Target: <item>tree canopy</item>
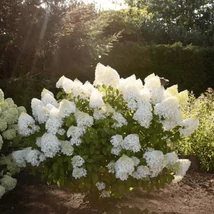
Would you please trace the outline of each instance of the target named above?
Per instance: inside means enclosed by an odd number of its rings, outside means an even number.
[[[206,45],[214,45],[214,4],[212,0],[194,0],[196,1],[188,0],[126,0],[130,7],[130,12],[138,11],[138,16],[141,20],[142,32],[144,36],[149,42],[151,41],[157,43],[166,43],[164,44],[173,43],[179,41],[185,44]],[[139,15],[139,11],[141,11],[146,9],[146,13]]]

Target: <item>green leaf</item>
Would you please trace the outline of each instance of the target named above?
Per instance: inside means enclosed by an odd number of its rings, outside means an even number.
[[[95,148],[91,143],[90,148],[89,150],[90,154],[94,154]]]
[[[97,173],[93,173],[92,176],[92,181],[95,186],[98,181],[98,174]]]
[[[61,91],[57,93],[56,98],[59,99],[60,99],[60,97],[64,94],[63,91]]]
[[[91,164],[87,164],[87,166],[86,167],[89,172],[93,171],[92,170],[92,165]]]

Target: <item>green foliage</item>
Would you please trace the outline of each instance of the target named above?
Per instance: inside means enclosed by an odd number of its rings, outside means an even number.
[[[192,94],[190,103],[188,107],[183,109],[184,115],[187,117],[194,117],[194,116],[199,118],[200,123],[199,127],[196,132],[184,140],[180,142],[179,146],[177,149],[179,153],[185,156],[195,156],[198,161],[199,161],[200,165],[200,169],[205,171],[214,172],[214,137],[213,133],[214,129],[214,93],[213,89],[209,88],[205,93],[200,96],[201,97],[196,98]]]
[[[157,0],[143,1],[139,0],[135,1],[131,1],[127,0],[126,2],[130,5],[130,13],[135,15],[137,14],[139,20],[141,20],[142,31],[142,35],[148,43],[165,44],[171,44],[175,42],[181,42],[186,45],[191,44],[203,46],[204,45],[213,45],[214,43],[213,27],[214,25],[213,19],[214,15],[214,6],[213,1],[209,0],[203,1],[198,0],[194,1],[190,1],[162,0]],[[147,13],[142,16],[141,10],[146,8]],[[140,12],[136,13],[136,10]]]
[[[146,41],[150,43],[161,44],[172,44],[175,42],[181,42],[186,45],[190,44],[202,46],[213,45],[214,41],[213,29],[214,25],[213,19],[214,15],[214,5],[212,0],[203,1],[197,0],[193,2],[192,1],[160,0],[140,1],[142,0],[132,1],[126,0],[130,7],[129,11],[132,16],[136,19],[138,19],[141,25],[142,35]],[[141,10],[145,10],[147,12],[142,13]]]

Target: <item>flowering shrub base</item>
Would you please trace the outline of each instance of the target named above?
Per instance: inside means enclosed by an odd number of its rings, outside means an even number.
[[[138,187],[150,190],[163,187],[167,183],[176,182],[182,179],[190,165],[190,160],[180,160],[173,150],[173,145],[177,144],[179,140],[193,133],[198,126],[198,120],[193,118],[183,119],[180,106],[186,104],[188,96],[187,91],[178,93],[176,85],[166,89],[161,84],[160,78],[153,74],[145,78],[144,83],[133,75],[125,79],[121,78],[114,69],[98,64],[95,73],[95,80],[92,86],[90,82],[83,83],[78,80],[73,81],[62,76],[56,84],[61,90],[55,99],[53,93],[45,89],[41,92],[41,100],[33,98],[31,103],[32,111],[32,116],[24,112],[20,116],[18,122],[19,132],[25,139],[25,149],[13,152],[13,157],[20,167],[30,166],[42,173],[42,178],[49,183],[55,183],[59,186],[69,186],[73,191],[94,193],[99,192],[100,197],[120,197],[126,192]]]

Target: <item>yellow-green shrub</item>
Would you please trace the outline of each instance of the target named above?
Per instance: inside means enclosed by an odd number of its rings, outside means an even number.
[[[201,96],[197,98],[194,97],[194,95],[191,95],[191,100],[188,107],[184,108],[183,111],[186,117],[196,117],[199,119],[200,123],[199,127],[196,132],[191,135],[187,138],[183,140],[180,144],[178,148],[178,152],[186,156],[195,156],[198,160],[200,164],[200,169],[212,172],[214,171],[214,90],[210,88],[204,93]]]

